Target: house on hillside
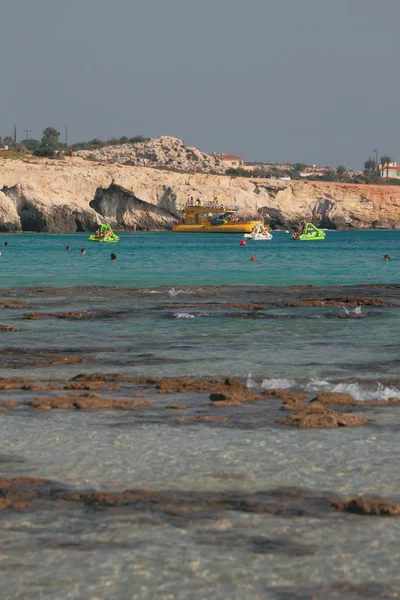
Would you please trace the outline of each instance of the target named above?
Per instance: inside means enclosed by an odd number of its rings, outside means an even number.
[[[231,168],[236,169],[243,168],[244,163],[244,159],[238,156],[231,154],[219,154],[218,157],[224,165],[225,169],[229,169]]]
[[[398,165],[394,162],[392,162],[388,164],[390,165],[384,164],[386,165],[379,164],[379,171],[380,177],[385,178],[391,178],[400,179],[400,165]]]

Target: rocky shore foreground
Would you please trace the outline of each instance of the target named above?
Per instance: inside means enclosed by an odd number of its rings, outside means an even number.
[[[99,223],[106,221],[116,230],[132,230],[135,224],[139,230],[158,229],[170,229],[176,224],[179,213],[189,196],[202,197],[206,201],[220,194],[226,206],[238,206],[242,217],[254,217],[262,213],[271,229],[291,229],[305,219],[314,222],[317,226],[334,229],[353,228],[400,228],[400,187],[305,181],[289,181],[235,177],[207,174],[174,172],[169,170],[91,161],[78,157],[52,160],[27,157],[24,161],[0,158],[0,231],[7,232],[31,231],[40,232],[69,232],[94,230]]]

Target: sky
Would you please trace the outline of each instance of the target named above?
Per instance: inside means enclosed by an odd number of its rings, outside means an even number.
[[[141,135],[148,137],[175,136],[205,152],[238,154],[247,161],[302,163],[359,168],[377,151],[400,161],[399,110],[400,86],[400,0],[184,0],[14,0],[2,4],[0,24],[0,136],[10,135],[16,123],[20,140],[25,137],[24,129],[30,129],[30,137],[40,140],[44,127],[51,126],[59,130],[63,141],[67,124],[69,143],[93,139]]]

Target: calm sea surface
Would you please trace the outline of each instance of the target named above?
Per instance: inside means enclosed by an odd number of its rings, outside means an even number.
[[[238,509],[232,498],[239,493],[254,507],[263,501],[271,507],[279,491],[295,488],[313,497],[374,494],[400,501],[399,451],[400,407],[365,408],[369,426],[331,430],[297,430],[274,425],[282,415],[280,401],[247,404],[230,413],[230,424],[182,423],[176,417],[201,415],[208,410],[208,394],[158,394],[155,389],[143,391],[155,404],[135,411],[36,411],[21,403],[28,398],[63,393],[1,390],[0,400],[16,400],[20,406],[0,416],[0,477],[30,476],[56,481],[60,489],[118,491],[135,488],[177,495],[180,510],[171,508],[170,500],[131,508],[82,507],[60,502],[55,508],[48,499],[27,510],[0,510],[0,552],[1,598],[183,600],[233,599],[400,598],[400,522],[395,519],[314,512],[304,500],[292,512]],[[239,377],[254,391],[276,387],[308,392],[345,391],[362,400],[383,400],[400,395],[400,231],[328,231],[325,242],[293,242],[286,232],[274,232],[273,240],[239,246],[241,236],[158,233],[122,233],[120,244],[93,244],[82,234],[32,234],[0,236],[0,323],[19,330],[0,332],[0,377],[29,376],[42,383],[94,372],[144,376]],[[188,404],[187,412],[166,410],[169,403]],[[318,305],[295,306],[307,299],[319,300]],[[216,508],[216,500],[230,504],[223,510]],[[84,318],[71,318],[71,313],[83,312]],[[342,297],[334,306],[326,300]]]
[[[87,234],[29,234],[0,236],[0,247],[3,251],[0,260],[0,286],[6,287],[104,285],[125,287],[170,286],[183,285],[190,286],[236,284],[287,286],[304,284],[325,285],[368,283],[395,283],[399,281],[400,261],[388,264],[382,260],[384,254],[400,256],[400,231],[328,231],[325,242],[293,242],[286,232],[275,232],[272,241],[249,241],[245,248],[239,245],[242,236],[225,234],[122,233],[118,244],[100,244],[87,242]],[[111,262],[108,257],[112,251],[117,254],[117,261]],[[251,254],[257,254],[257,263],[250,262]],[[80,255],[80,248],[86,248],[87,254]],[[1,248],[3,242],[8,241],[8,248]],[[68,253],[65,249],[67,244],[72,248]]]

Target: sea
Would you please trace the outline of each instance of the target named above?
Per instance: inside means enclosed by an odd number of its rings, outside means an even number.
[[[399,449],[400,406],[367,406],[358,412],[370,422],[364,427],[302,430],[275,424],[283,415],[280,401],[250,402],[240,407],[219,408],[220,419],[200,419],[211,411],[208,393],[162,393],[151,383],[98,391],[104,395],[152,401],[132,411],[102,410],[35,410],[25,402],[66,392],[2,387],[0,379],[0,401],[14,401],[18,406],[0,414],[0,508],[4,490],[1,478],[34,478],[47,488],[25,506],[0,509],[0,569],[3,599],[115,599],[156,600],[261,599],[400,598],[400,522],[397,518],[339,513],[330,508],[334,499],[376,495],[400,503]],[[14,328],[0,332],[0,378],[30,378],[38,385],[62,388],[74,377],[96,373],[151,380],[172,377],[239,379],[254,393],[276,388],[314,395],[323,391],[349,392],[357,401],[383,401],[400,396],[400,231],[327,231],[325,241],[309,242],[292,241],[287,231],[274,231],[271,241],[251,241],[242,246],[240,234],[121,233],[119,244],[89,243],[87,234],[0,234],[0,324]],[[120,498],[117,502],[68,502],[67,494],[90,494],[94,491]],[[135,490],[142,500],[126,501],[125,490]]]

